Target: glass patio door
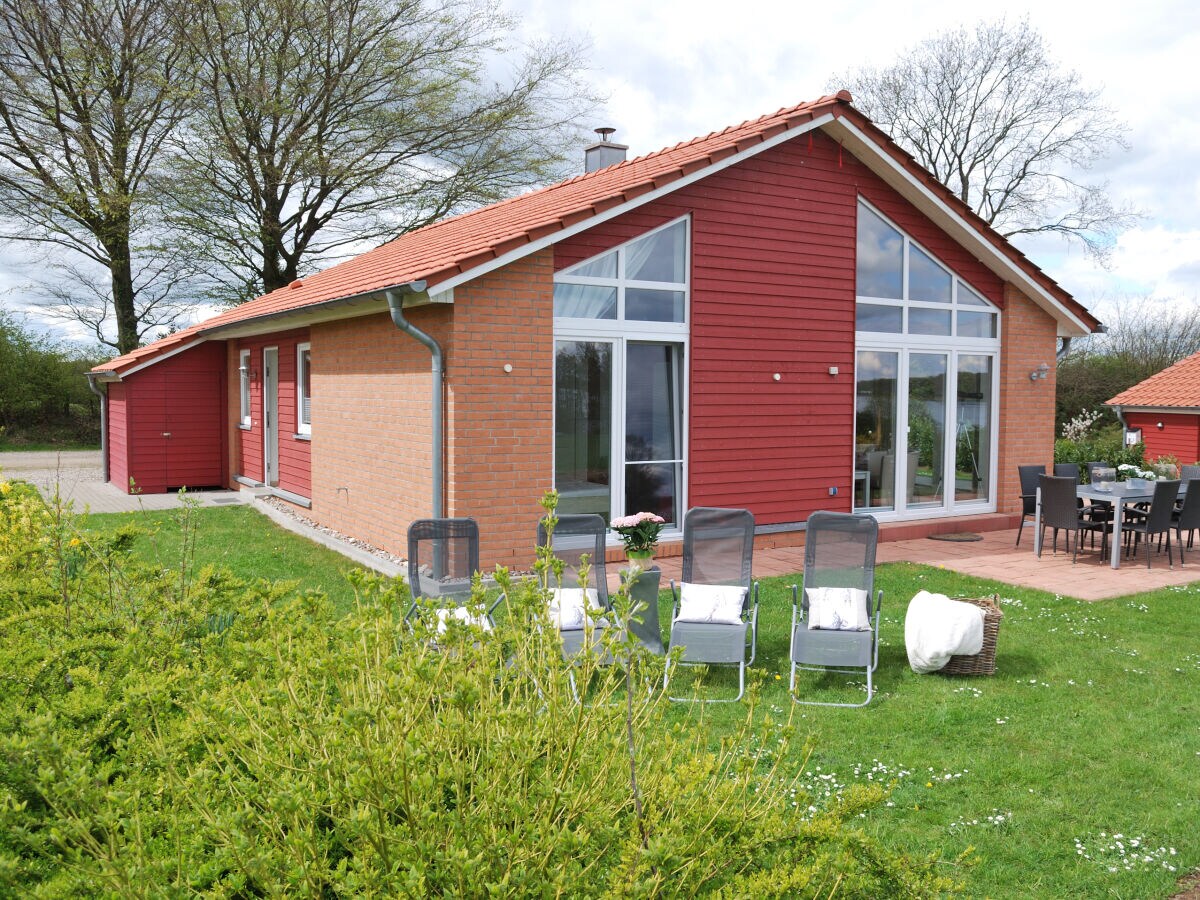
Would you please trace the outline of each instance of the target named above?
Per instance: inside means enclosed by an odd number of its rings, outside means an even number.
[[[856,449],[855,478],[857,490],[855,504],[874,509],[889,509],[895,506],[895,457],[898,414],[898,385],[899,353],[884,351],[860,351],[857,356],[856,379]]]
[[[683,460],[682,454],[680,402],[681,384],[681,346],[671,343],[631,343],[626,346],[624,514],[648,511],[659,515],[669,523],[681,523],[679,507]]]
[[[556,342],[555,386],[555,485],[560,497],[558,512],[566,514],[595,513],[609,519],[612,503],[612,481],[614,342],[591,340],[561,340]]]
[[[555,483],[562,513],[597,513],[607,518],[647,511],[655,513],[674,525],[681,522],[684,456],[682,434],[682,345],[674,342],[615,340],[561,339],[556,342],[555,401]]]
[[[954,499],[959,502],[986,500],[990,496],[993,435],[991,416],[993,388],[993,357],[985,354],[959,354],[957,369],[957,421],[955,441]]]
[[[907,411],[908,431],[906,465],[906,502],[908,507],[931,507],[944,505],[946,427],[948,402],[947,355],[939,353],[910,353],[908,357],[907,394]]]

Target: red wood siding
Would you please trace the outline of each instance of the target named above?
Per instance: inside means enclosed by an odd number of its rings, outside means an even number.
[[[750,507],[760,525],[801,521],[817,509],[849,510],[852,496],[855,335],[854,307],[857,200],[862,195],[997,306],[1003,306],[1003,283],[850,154],[820,134],[787,143],[555,245],[555,269],[563,269],[684,214],[692,215],[689,429],[689,504]]]
[[[127,408],[127,391],[125,383],[115,382],[107,385],[107,420],[108,442],[107,448],[109,481],[127,493],[129,489],[129,464]]]
[[[250,385],[251,403],[251,428],[240,428],[235,418],[231,426],[240,438],[235,468],[239,475],[261,482],[264,476],[263,445],[263,350],[275,346],[278,351],[278,429],[279,487],[310,499],[312,493],[310,440],[297,438],[296,375],[296,346],[310,340],[307,328],[248,338],[236,343],[231,358],[229,376],[236,400],[239,387],[238,360],[242,350],[250,350],[250,365],[256,376]],[[321,401],[314,395],[313,402],[314,411]]]
[[[127,491],[131,478],[139,491],[157,493],[184,487],[197,488],[223,485],[224,347],[218,343],[200,345],[156,364],[123,380],[125,394],[122,414],[125,436],[124,460],[111,464],[110,480]]]
[[[1141,429],[1147,460],[1166,455],[1174,456],[1180,464],[1193,464],[1200,461],[1200,414],[1141,412],[1125,412],[1124,417],[1128,427]],[[1160,431],[1156,424],[1160,422],[1164,425]]]

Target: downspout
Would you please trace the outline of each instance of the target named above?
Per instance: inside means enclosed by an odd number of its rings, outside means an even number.
[[[385,292],[392,320],[398,329],[415,339],[429,349],[431,356],[432,386],[432,491],[433,495],[432,518],[443,517],[444,469],[444,405],[443,401],[444,383],[444,370],[442,349],[436,340],[405,319],[403,312],[403,300],[406,295],[426,295],[426,281],[414,281]]]
[[[91,373],[85,373],[90,390],[100,398],[100,439],[102,462],[102,481],[106,484],[109,480],[109,470],[107,424],[107,392],[99,389]]]

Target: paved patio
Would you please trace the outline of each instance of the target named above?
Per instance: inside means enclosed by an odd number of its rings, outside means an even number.
[[[1033,528],[1027,527],[1020,547],[1015,547],[1016,529],[984,532],[980,541],[958,543],[921,538],[879,544],[878,562],[909,561],[1087,600],[1098,600],[1200,581],[1200,548],[1189,553],[1183,565],[1168,566],[1165,553],[1153,555],[1149,571],[1142,560],[1125,560],[1116,572],[1093,551],[1085,550],[1073,566],[1070,555],[1061,549],[1056,555],[1047,548],[1040,560],[1033,554]],[[72,501],[76,511],[106,512],[176,508],[180,502],[175,494],[131,496],[102,481],[98,452],[64,452],[60,453],[0,453],[0,476],[28,480],[49,496],[57,483],[62,498]],[[803,572],[804,550],[800,547],[755,551],[754,574],[759,578],[793,575]],[[270,508],[261,503],[255,505],[281,525],[344,553],[356,561],[395,575],[396,566],[384,566],[368,554],[281,515],[271,515]],[[190,495],[205,507],[253,502],[251,491],[199,491]],[[663,572],[663,582],[681,577],[681,558],[668,556],[657,561]],[[614,580],[621,564],[609,564]]]

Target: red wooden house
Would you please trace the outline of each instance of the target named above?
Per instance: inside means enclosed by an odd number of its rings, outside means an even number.
[[[401,553],[408,521],[428,515],[473,515],[481,524],[485,562],[527,561],[542,491],[557,487],[565,510],[617,515],[651,509],[676,524],[690,505],[749,507],[766,542],[793,542],[812,510],[868,508],[897,535],[925,532],[1006,526],[1018,511],[1016,466],[1052,457],[1055,382],[1029,374],[1055,358],[1056,338],[1087,334],[1099,324],[1081,305],[969,210],[852,106],[845,91],[437,223],[98,367],[92,377],[108,386],[106,457],[112,481],[152,490],[234,483],[267,486],[325,525]],[[602,163],[623,159],[623,147],[603,142],[588,150]]]
[[[1128,441],[1144,441],[1146,458],[1153,459],[1166,455],[1174,456],[1181,464],[1192,464],[1200,460],[1200,352],[1159,372],[1107,401],[1124,424]]]

